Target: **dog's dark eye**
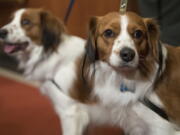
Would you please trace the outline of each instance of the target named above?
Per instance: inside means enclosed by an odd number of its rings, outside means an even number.
[[[22,25],[30,25],[31,23],[32,22],[28,19],[23,19],[21,22]]]
[[[110,38],[115,36],[115,33],[110,29],[106,29],[108,30],[105,30],[103,34],[106,38]]]
[[[143,32],[141,30],[137,30],[133,33],[133,37],[137,39],[139,39],[143,36]]]

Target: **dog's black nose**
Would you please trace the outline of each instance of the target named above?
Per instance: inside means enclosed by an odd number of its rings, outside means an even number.
[[[0,39],[5,39],[7,37],[8,31],[5,29],[0,29]]]
[[[125,47],[127,48],[123,48],[120,52],[120,57],[121,57],[123,61],[128,62],[132,61],[134,59],[135,55],[135,51],[133,49],[129,48]]]

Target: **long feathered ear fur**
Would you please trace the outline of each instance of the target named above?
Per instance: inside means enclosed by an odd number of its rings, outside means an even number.
[[[149,18],[145,18],[144,20],[148,33],[148,40],[151,51],[152,49],[152,55],[155,57],[159,55],[157,55],[158,53],[158,46],[160,38],[159,26],[158,25],[156,20],[154,19]]]
[[[49,12],[42,10],[40,14],[40,17],[42,29],[42,35],[41,40],[44,47],[44,49],[47,53],[47,51],[52,51],[56,50],[58,46],[61,41],[61,36],[62,32],[66,31],[65,30],[64,25],[54,16]]]
[[[89,35],[86,46],[86,54],[90,61],[91,62],[96,62],[94,61],[98,60],[98,50],[96,42],[96,35],[97,21],[97,17],[94,17],[90,19],[89,28]]]

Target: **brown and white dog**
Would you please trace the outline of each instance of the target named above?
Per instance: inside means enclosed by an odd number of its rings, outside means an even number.
[[[81,135],[86,127],[90,123],[99,124],[103,124],[107,123],[119,126],[123,128],[125,132],[131,135],[171,135],[175,134],[173,126],[167,121],[158,116],[157,114],[150,110],[140,102],[138,100],[151,90],[158,75],[159,63],[157,47],[158,36],[157,27],[151,19],[143,19],[135,14],[129,13],[122,15],[118,13],[111,13],[101,17],[93,18],[90,23],[90,34],[85,48],[84,44],[84,40],[76,37],[70,36],[65,33],[63,25],[59,23],[58,19],[47,12],[42,10],[28,9],[22,9],[15,12],[12,22],[3,27],[0,31],[0,37],[4,43],[4,49],[8,54],[15,55],[20,62],[20,67],[25,69],[25,74],[27,78],[43,82],[46,81],[40,90],[49,97],[54,105],[56,112],[61,118],[62,123],[63,135]],[[166,49],[163,47],[163,55],[166,55]],[[52,77],[55,81],[49,81]],[[165,61],[165,56],[162,61]]]
[[[48,79],[53,78],[57,74],[60,65],[65,65],[67,61],[73,61],[74,57],[78,55],[79,51],[81,52],[85,42],[84,40],[78,37],[72,36],[67,34],[66,30],[62,22],[56,17],[49,12],[42,9],[34,9],[28,8],[30,9],[20,9],[15,12],[12,17],[13,17],[11,22],[0,29],[0,39],[3,43],[4,52],[8,54],[17,58],[19,62],[19,68],[24,69],[24,75],[29,79],[41,82],[43,82]],[[70,55],[65,55],[68,53]]]
[[[127,134],[134,135],[174,135],[176,132],[173,124],[162,118],[139,101],[141,99],[145,96],[151,94],[152,89],[158,78],[162,73],[167,68],[164,63],[167,59],[167,54],[166,47],[162,46],[162,56],[159,52],[158,46],[159,42],[159,33],[158,28],[154,20],[150,19],[144,19],[133,13],[129,12],[121,16],[119,13],[110,13],[101,17],[95,17],[91,19],[89,27],[90,28],[89,37],[84,51],[77,57],[76,62],[71,65],[67,66],[66,72],[71,73],[71,80],[68,76],[70,75],[63,72],[59,75],[61,76],[60,80],[55,80],[55,82],[63,82],[58,86],[54,82],[48,81],[42,86],[42,92],[48,95],[53,102],[55,106],[57,113],[61,115],[62,125],[64,135],[82,135],[85,128],[89,123],[100,124],[108,123],[114,125],[122,127]],[[150,97],[161,105],[160,101],[156,94]],[[70,87],[64,87],[66,83]],[[62,102],[59,102],[60,98]]]

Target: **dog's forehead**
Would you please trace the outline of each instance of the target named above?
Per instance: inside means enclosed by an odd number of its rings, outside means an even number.
[[[40,9],[33,9],[29,8],[27,9],[23,12],[22,17],[23,18],[29,19],[33,21],[37,21],[41,18],[39,17],[42,10]]]
[[[142,17],[133,12],[127,12],[126,15],[128,17],[129,23],[134,24],[132,23],[139,25],[144,25],[144,21]]]
[[[110,13],[104,16],[100,17],[98,17],[97,25],[98,27],[97,28],[99,29],[97,29],[100,33],[104,31],[106,29],[112,28],[119,29],[120,23],[120,16],[118,12],[112,12],[114,13]]]
[[[100,17],[100,21],[103,25],[103,23],[107,23],[113,21],[114,20],[118,20],[120,18],[120,14],[117,12],[111,12],[113,13],[108,13],[107,15]]]
[[[21,20],[22,15],[25,11],[27,9],[20,9],[18,10],[11,15],[13,17],[12,21],[17,22],[20,20]]]
[[[119,23],[120,16],[119,13],[115,12],[111,12],[113,13],[110,13],[104,16],[100,17],[99,16],[99,20],[98,23],[103,26],[104,24],[104,26],[107,25],[114,23]]]
[[[32,16],[39,14],[42,10],[43,9],[39,9],[27,8],[27,10],[26,8],[23,14],[24,15],[31,16],[34,15]]]
[[[143,18],[139,16],[135,13],[131,12],[127,12],[126,14],[121,15],[121,14],[117,12],[114,12],[110,13],[104,16],[100,17],[99,16],[98,24],[100,25],[100,29],[101,29],[114,25],[114,26],[117,25],[121,26],[122,20],[123,19],[129,20],[127,21],[128,25],[133,25],[131,24],[138,25],[142,25],[140,26],[144,25],[144,23]]]
[[[23,8],[21,9],[20,9],[11,14],[11,18],[13,22],[19,22],[24,18],[32,20],[34,22],[35,21],[39,21],[40,17],[39,17],[41,12],[43,11],[43,10],[39,8],[40,9],[27,8]]]

